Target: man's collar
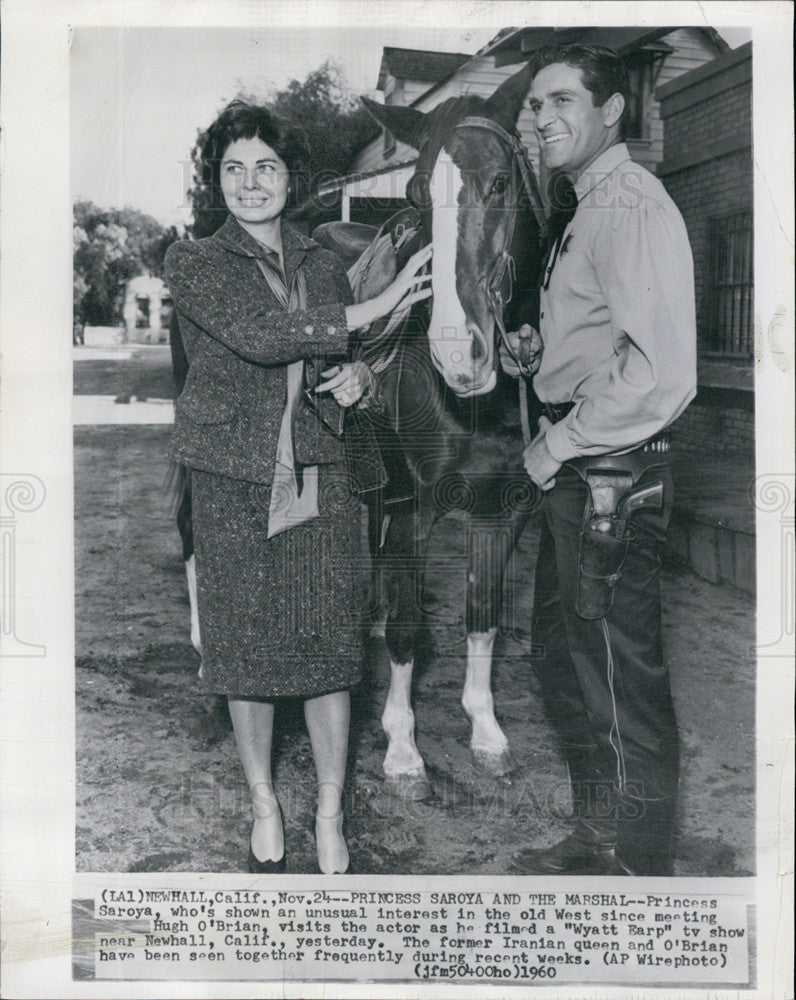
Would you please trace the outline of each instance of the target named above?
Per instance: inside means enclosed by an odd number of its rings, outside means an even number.
[[[579,202],[581,202],[586,194],[600,183],[624,161],[631,159],[625,142],[620,142],[611,146],[599,155],[578,178],[574,183],[574,188]]]
[[[258,241],[240,225],[233,215],[229,214],[219,230],[214,234],[214,238],[228,249],[245,256],[267,259],[269,253],[275,252]],[[300,233],[288,224],[282,223],[282,233],[283,257],[286,262],[288,271],[293,269],[291,265],[295,256],[299,254],[303,257],[304,253],[320,246],[316,242]]]

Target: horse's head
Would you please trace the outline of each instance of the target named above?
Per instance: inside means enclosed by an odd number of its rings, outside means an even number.
[[[503,311],[496,295],[513,263],[508,259],[524,239],[530,245],[520,248],[527,254],[537,251],[531,242],[538,237],[538,227],[531,234],[515,224],[523,193],[514,135],[516,122],[531,79],[528,65],[507,80],[488,100],[473,96],[449,99],[427,114],[413,108],[386,106],[362,99],[369,111],[398,139],[416,148],[419,154],[414,174],[407,187],[407,197],[420,211],[427,238],[434,242],[432,270],[433,308],[428,332],[432,360],[452,390],[461,397],[490,393],[496,381],[495,316]]]

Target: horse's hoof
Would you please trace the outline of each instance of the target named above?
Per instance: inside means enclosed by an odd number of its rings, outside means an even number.
[[[409,801],[424,801],[432,797],[433,793],[432,785],[424,773],[403,775],[387,776],[384,782],[384,790],[389,795]]]
[[[503,777],[511,773],[514,768],[514,763],[508,750],[497,753],[481,749],[473,748],[472,751],[475,764],[478,769],[493,777]]]

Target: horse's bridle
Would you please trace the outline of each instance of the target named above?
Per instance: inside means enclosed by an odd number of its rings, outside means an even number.
[[[541,195],[524,147],[517,132],[510,133],[490,119],[477,116],[469,116],[456,123],[454,131],[463,128],[478,128],[491,132],[504,142],[511,150],[513,168],[511,182],[511,191],[517,204],[521,188],[526,192],[539,228],[540,243],[545,237],[547,227]],[[526,372],[526,367],[509,342],[503,316],[504,309],[511,300],[516,273],[515,262],[509,251],[513,240],[517,211],[511,214],[503,250],[497,257],[486,280],[486,297],[502,342],[507,352],[521,371]],[[502,288],[507,276],[509,285],[507,295],[503,295]]]

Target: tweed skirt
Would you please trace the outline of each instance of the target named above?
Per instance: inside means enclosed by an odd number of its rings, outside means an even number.
[[[202,680],[208,691],[231,696],[269,698],[285,696],[312,697],[356,685],[361,675],[361,616],[360,503],[347,489],[345,473],[336,466],[321,466],[318,491],[320,516],[267,539],[270,488],[192,469],[193,524],[196,561],[198,607],[202,646]]]

